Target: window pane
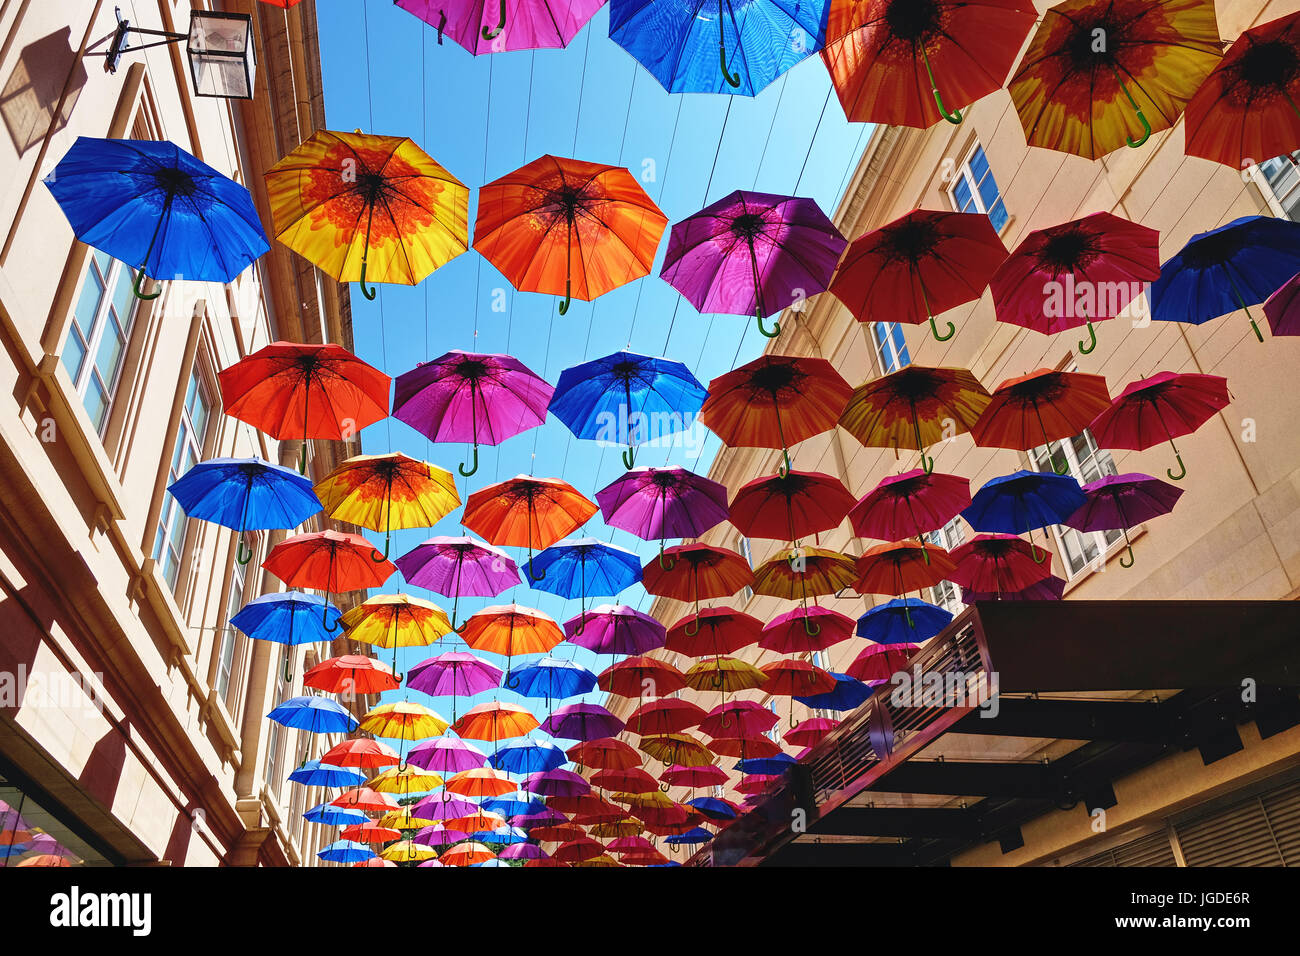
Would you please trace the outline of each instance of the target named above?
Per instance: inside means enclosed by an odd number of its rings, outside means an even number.
[[[117,316],[123,325],[129,326],[133,313],[135,302],[132,290],[132,279],[130,270],[120,264],[113,290],[112,304]]]
[[[979,182],[979,191],[983,207],[991,212],[999,201],[999,190],[994,177],[990,174],[986,174]]]
[[[910,356],[909,356],[904,335],[900,324],[894,322],[891,326],[892,336],[895,354],[897,358],[896,367],[901,367],[910,363]]]
[[[91,374],[83,400],[85,408],[97,432],[101,430],[106,419],[109,404],[108,395],[97,376]]]
[[[969,159],[969,165],[976,181],[978,182],[984,179],[989,170],[987,158],[981,146],[976,145]]]
[[[96,368],[105,387],[111,387],[116,381],[124,346],[124,336],[114,317],[110,311],[102,334],[95,361]]]
[[[101,276],[107,276],[111,268],[113,261],[106,253],[96,249],[92,253],[93,262],[98,267],[98,271]]]
[[[86,352],[86,348],[81,339],[81,334],[74,323],[68,334],[62,358],[64,366],[73,382],[76,383],[79,379]]]
[[[209,413],[209,406],[203,393],[201,389],[196,392],[194,405],[191,410],[190,420],[193,427],[193,439],[198,446],[202,447],[208,423]]]
[[[999,199],[989,213],[991,223],[996,231],[1000,232],[1007,222],[1009,218],[1003,202]]]
[[[973,203],[973,195],[968,181],[965,175],[961,175],[958,179],[954,189],[954,195],[959,211],[969,211]]]
[[[102,300],[103,290],[103,284],[92,269],[88,272],[73,315],[74,321],[81,330],[84,338],[88,337],[93,326],[96,313]]]

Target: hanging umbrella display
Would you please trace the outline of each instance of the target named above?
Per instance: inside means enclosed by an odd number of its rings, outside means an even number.
[[[1300,148],[1300,70],[1300,14],[1294,13],[1243,31],[1186,106],[1186,154],[1206,158],[1241,171],[1266,158],[1287,155]]]
[[[44,181],[79,240],[137,269],[132,291],[140,299],[157,299],[162,290],[147,294],[140,290],[145,275],[158,280],[177,278],[201,282],[229,283],[271,248],[249,191],[169,141],[102,139],[80,136]]]
[[[493,701],[479,704],[471,708],[452,725],[452,729],[462,738],[495,742],[508,738],[524,736],[539,726],[537,719],[526,709],[518,705]]]
[[[1248,306],[1263,303],[1300,272],[1300,223],[1269,216],[1247,216],[1193,237],[1178,253],[1164,264],[1149,292],[1152,320],[1200,324],[1238,309],[1245,311],[1257,340],[1265,340]]]
[[[467,652],[453,651],[441,654],[421,662],[410,668],[407,677],[407,686],[433,697],[450,696],[454,698],[473,695],[500,686],[503,671],[481,658]],[[455,718],[455,704],[453,700],[453,721]]]
[[[343,440],[358,434],[363,428],[388,416],[390,378],[337,344],[303,344],[275,341],[222,370],[218,376],[225,413],[249,424],[279,441],[302,437],[299,472],[306,474],[307,439]]]
[[[609,35],[659,81],[668,93],[724,93],[754,96],[803,59],[821,48],[825,37],[828,0],[788,5],[770,0],[692,0],[652,3],[633,0],[611,0]]]
[[[367,300],[376,298],[369,281],[414,285],[468,248],[468,188],[408,138],[319,130],[267,170],[264,176],[276,238],[340,282],[357,282]]]
[[[1031,554],[1035,561],[1043,561],[1047,552],[1040,552],[1033,543],[1033,530],[1060,524],[1086,502],[1086,498],[1076,479],[1068,475],[1020,470],[1011,474],[990,479],[973,497],[972,504],[961,513],[963,517],[977,532],[1025,533],[1029,535]]]
[[[370,598],[350,610],[340,619],[349,639],[374,646],[393,649],[393,670],[396,675],[397,647],[425,646],[432,644],[451,633],[451,626],[444,611],[430,602],[404,594],[380,594]]]
[[[445,785],[447,791],[471,798],[478,798],[498,796],[514,791],[517,786],[503,773],[492,768],[481,767],[463,771],[450,777]]]
[[[781,753],[772,757],[762,758],[751,758],[742,760],[733,768],[744,774],[749,775],[754,774],[758,775],[776,777],[788,772],[791,767],[797,762],[795,758],[785,753]]]
[[[662,468],[646,467],[634,468],[598,492],[595,496],[605,524],[623,530],[645,540],[660,540],[661,564],[665,538],[697,537],[728,518],[726,486],[677,466],[667,466]]]
[[[613,596],[641,580],[640,557],[633,552],[592,538],[565,539],[547,548],[536,556],[532,564],[540,579],[534,582],[535,588],[569,599],[579,598],[581,608],[577,627],[583,627],[582,616],[586,598],[594,596]]]
[[[1264,304],[1263,309],[1273,336],[1300,336],[1300,272],[1269,298]]]
[[[495,859],[496,855],[491,849],[481,843],[470,841],[455,845],[447,850],[440,858],[445,866],[469,866]]]
[[[844,712],[855,710],[874,694],[874,685],[864,682],[847,673],[829,672],[834,682],[833,688],[825,693],[801,694],[794,695],[793,699],[812,710],[825,710]]]
[[[389,558],[392,529],[431,527],[461,504],[452,474],[445,469],[394,452],[380,455],[362,455],[349,458],[316,484],[315,491],[327,512],[334,519],[385,533],[385,544],[382,554],[376,553],[376,560]]]
[[[662,560],[652,561],[644,567],[642,584],[648,593],[685,602],[694,601],[697,631],[699,625],[700,599],[727,597],[752,584],[754,580],[753,572],[745,559],[736,552],[703,544],[675,545],[665,549]]]
[[[755,315],[760,333],[771,339],[780,334],[779,322],[769,332],[763,321],[803,298],[825,291],[847,242],[814,200],[803,198],[738,190],[674,225],[660,274],[701,313]]]
[[[1081,434],[1095,418],[1110,406],[1110,398],[1104,376],[1040,369],[1032,373],[1004,381],[994,390],[991,401],[970,431],[977,445],[1026,451]],[[1067,474],[1068,463],[1061,454],[1061,462],[1052,461],[1057,476]]]
[[[1173,439],[1193,432],[1231,402],[1225,378],[1206,374],[1161,372],[1149,378],[1130,383],[1092,423],[1090,428],[1100,447],[1141,451],[1168,440],[1180,467],[1178,475],[1170,469],[1166,472],[1171,481],[1181,480],[1187,472]]]
[[[564,3],[545,0],[460,0],[395,0],[396,5],[436,28],[439,46],[444,34],[474,55],[507,51],[565,48],[603,4],[603,0],[568,0]]]
[[[399,764],[401,758],[393,749],[380,741],[367,738],[359,738],[341,742],[324,753],[321,758],[322,762],[341,767],[375,768]]]
[[[456,615],[460,596],[495,597],[522,581],[514,560],[504,551],[468,537],[434,536],[398,558],[395,563],[407,582],[453,598],[453,607],[450,623],[453,630],[458,630]]]
[[[580,797],[589,793],[592,785],[583,777],[575,773],[561,769],[535,774],[531,774],[520,787],[527,792],[550,797]]]
[[[663,646],[666,638],[665,628],[658,620],[627,605],[600,605],[568,621],[564,625],[566,640],[599,654],[628,655],[642,654]]]
[[[916,448],[921,454],[922,469],[928,474],[933,472],[934,459],[925,454],[925,448],[937,441],[971,430],[990,402],[992,398],[969,370],[954,368],[934,368],[910,365],[898,371],[858,386],[838,422],[865,447]]]
[[[775,713],[756,701],[734,700],[720,705],[712,709],[700,725],[700,730],[714,738],[736,740],[744,738],[759,738],[766,734],[779,722]]]
[[[587,301],[649,273],[667,219],[626,168],[547,155],[480,188],[473,246],[518,290],[565,296],[557,311],[566,315],[572,297]]]
[[[954,549],[950,554],[955,567],[945,576],[965,589],[998,595],[1020,591],[1050,576],[1051,554],[1040,562],[1032,552],[1029,543],[1014,535],[996,534],[981,534]]]
[[[674,765],[660,774],[660,779],[670,786],[677,786],[688,787],[692,789],[725,785],[728,779],[726,771],[714,765],[689,766]]]
[[[995,271],[1005,262],[1008,253],[986,213],[916,210],[858,239],[849,247],[828,290],[863,323],[880,315],[889,315],[889,320],[918,325],[928,321],[933,338],[945,342],[956,333],[952,322],[941,336],[935,323],[935,315],[980,298]]]
[[[834,428],[854,390],[826,359],[793,357],[767,354],[712,380],[699,419],[729,447],[780,448],[784,456],[784,471],[791,470],[789,446]]]
[[[513,774],[528,774],[557,769],[567,763],[567,757],[564,751],[554,744],[524,738],[523,740],[500,747],[489,759],[489,763],[496,768]],[[530,808],[526,810],[517,810],[508,815],[536,812],[537,808]]]
[[[992,277],[990,284],[997,320],[1049,335],[1086,325],[1090,339],[1078,343],[1080,353],[1089,355],[1097,345],[1093,322],[1111,319],[1123,312],[1160,273],[1158,231],[1105,212],[1098,213],[1028,234]]]
[[[340,611],[322,598],[299,591],[287,591],[260,596],[250,601],[238,612],[229,619],[228,623],[253,639],[281,643],[286,646],[283,675],[287,683],[291,678],[288,647],[331,640],[333,633],[339,629]]]
[[[626,742],[614,737],[607,737],[579,742],[566,751],[566,755],[576,764],[585,768],[610,769],[625,769],[640,765],[641,759],[633,748]]]
[[[412,766],[447,776],[468,769],[485,765],[488,756],[467,741],[452,737],[439,737],[432,740],[422,742],[414,747],[408,756],[408,763]]]
[[[780,654],[809,653],[826,649],[850,638],[853,634],[853,619],[831,609],[814,606],[797,608],[775,618],[763,627],[762,636],[758,643],[759,647]]]
[[[763,665],[761,669],[767,678],[764,687],[765,692],[773,696],[789,696],[827,693],[835,689],[835,680],[829,672],[806,661],[786,658]]]
[[[468,442],[473,444],[473,457],[468,468],[462,463],[457,469],[466,478],[477,472],[479,444],[498,446],[502,441],[543,424],[554,389],[514,357],[501,354],[487,354],[453,350],[396,377],[392,415],[435,442]]]
[[[675,698],[660,698],[641,705],[629,715],[627,723],[628,731],[640,735],[655,735],[678,734],[698,725],[708,715],[703,709],[689,701]]]
[[[360,786],[341,793],[329,803],[333,807],[373,813],[387,813],[398,809],[398,802],[392,797],[385,793],[378,792],[367,786]]]
[[[920,538],[927,533],[943,528],[970,503],[969,479],[960,476],[926,472],[922,469],[913,469],[898,475],[886,477],[870,492],[857,502],[848,515],[854,533],[859,537],[887,541],[898,541],[913,537]]]
[[[320,804],[303,813],[304,819],[309,822],[316,823],[326,826],[345,826],[365,823],[368,819],[363,812],[334,807],[329,804]]]
[[[394,794],[405,797],[425,794],[443,785],[443,778],[436,773],[408,765],[404,767],[386,769],[368,781],[368,786],[377,792]]]
[[[761,637],[763,624],[759,619],[728,607],[709,607],[701,610],[695,615],[681,619],[668,630],[663,649],[692,658],[719,657],[732,654],[756,644]]]
[[[832,2],[822,56],[848,120],[925,129],[943,120],[956,124],[962,123],[961,108],[1001,88],[1037,16],[1031,0],[946,0],[918,3],[913,0],[870,0],[866,2]]]
[[[540,611],[513,603],[508,605],[490,606],[472,615],[462,626],[460,632],[462,638],[471,649],[502,655],[507,658],[507,668],[502,686],[517,690],[517,685],[510,672],[510,664],[514,656],[548,652],[564,640],[564,634],[554,619]]]
[[[754,572],[753,589],[755,593],[790,600],[799,600],[802,608],[808,609],[807,598],[835,594],[852,585],[856,574],[853,559],[837,551],[809,546],[791,549],[764,562]],[[801,620],[809,637],[817,637],[819,624],[814,616],[805,614]]]
[[[238,539],[237,562],[245,565],[253,558],[253,550],[244,543],[243,535],[246,530],[292,529],[321,510],[321,504],[308,481],[293,470],[259,459],[214,458],[198,462],[166,489],[189,517],[212,522],[234,530]]]
[[[1105,477],[1082,486],[1085,502],[1063,522],[1068,526],[1084,533],[1119,529],[1123,532],[1127,555],[1119,561],[1124,568],[1132,567],[1135,559],[1128,535],[1128,529],[1151,519],[1171,512],[1183,492],[1180,488],[1146,474],[1131,473]]]
[[[889,681],[895,673],[907,670],[910,660],[921,650],[917,645],[907,644],[873,645],[863,650],[848,667],[848,676],[863,683],[875,681]]]
[[[366,776],[354,770],[324,765],[318,760],[308,760],[289,774],[289,780],[307,786],[319,786],[328,788],[357,785],[365,782]]]
[[[857,636],[878,644],[919,644],[939,634],[953,620],[953,615],[942,607],[914,598],[892,599],[873,608],[859,618],[856,629]]]
[[[625,723],[601,705],[582,702],[563,706],[555,709],[543,724],[542,729],[558,738],[579,741],[586,741],[615,736],[623,731]]]
[[[622,351],[562,370],[549,409],[577,438],[628,445],[622,457],[625,468],[632,469],[635,462],[635,446],[651,441],[659,442],[690,428],[706,397],[705,389],[683,363]]]
[[[310,668],[303,675],[303,685],[336,694],[367,695],[395,689],[401,685],[387,666],[369,657],[358,655],[343,655],[324,660]],[[331,764],[328,759],[322,763]]]
[[[1173,127],[1189,101],[1222,57],[1222,49],[1213,0],[1065,0],[1048,9],[1007,87],[1019,116],[1029,144],[1096,159],[1124,146],[1141,147],[1153,132]]]
[[[597,676],[580,664],[551,657],[545,657],[540,660],[514,671],[511,679],[506,685],[522,697],[543,698],[548,701],[582,695],[597,688]]]
[[[536,478],[521,474],[515,478],[484,487],[468,496],[461,523],[495,545],[526,546],[529,552],[528,576],[534,583],[543,577],[533,566],[533,548],[547,548],[579,528],[598,510],[597,506],[566,482],[556,478]]]
[[[304,730],[313,734],[332,733],[348,733],[357,728],[358,723],[351,713],[329,698],[314,696],[300,696],[287,699],[268,713],[267,718],[287,727]]]
[[[340,838],[368,844],[381,844],[401,839],[401,831],[381,826],[372,820],[364,823],[345,827],[339,833]]]
[[[747,538],[762,538],[795,542],[802,538],[837,528],[855,503],[855,499],[838,478],[819,472],[786,471],[782,474],[757,478],[747,483],[737,492],[730,505],[730,522]]]
[[[374,549],[368,541],[358,535],[327,530],[320,532],[298,534],[275,545],[262,564],[262,568],[279,578],[291,587],[309,587],[326,592],[327,599],[330,594],[381,586],[396,569],[387,559],[377,563],[372,560]],[[322,620],[326,630],[331,630],[327,614]]]
[[[686,686],[683,673],[667,662],[657,658],[646,656],[633,656],[619,660],[597,675],[598,686],[607,693],[628,698],[656,697],[672,694]]]

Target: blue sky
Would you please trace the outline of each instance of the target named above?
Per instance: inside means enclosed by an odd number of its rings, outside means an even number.
[[[608,7],[603,8],[566,49],[473,56],[447,39],[439,47],[435,30],[387,0],[317,0],[328,128],[408,136],[471,188],[470,221],[472,226],[478,187],[546,153],[629,167],[673,224],[737,188],[812,197],[832,215],[871,129],[846,122],[819,56],[809,57],[755,97],[669,93],[608,35]],[[658,275],[667,241],[666,231],[652,274],[588,303],[575,301],[565,317],[557,315],[555,297],[515,292],[493,266],[471,249],[413,288],[386,284],[374,303],[352,294],[355,349],[360,356],[393,377],[452,348],[510,353],[553,384],[562,369],[624,348],[683,361],[702,383],[760,354],[765,342],[745,316],[701,315]],[[544,426],[482,451],[478,474],[457,482],[462,495],[521,473],[566,479],[589,498],[623,472],[618,449],[576,439],[552,415]],[[436,445],[391,417],[361,435],[366,453],[399,450],[453,470],[468,450],[460,445]],[[496,599],[463,599],[460,617],[487,604],[517,601],[564,621],[578,612],[578,604],[522,585]],[[710,434],[706,441],[640,451],[637,464],[679,464],[705,474],[719,444]],[[459,509],[430,531],[420,529],[396,533],[393,554],[402,554],[431,534],[463,535]],[[602,525],[599,513],[581,532],[651,557],[658,547]],[[437,646],[399,651],[399,670],[458,644],[454,636]],[[552,653],[599,671],[611,663],[565,643]],[[639,584],[616,599],[647,611],[651,601]],[[543,718],[544,704],[501,690],[497,699],[522,702]],[[450,610],[450,600],[412,588]],[[433,706],[450,718],[450,701],[439,699]],[[383,590],[403,588],[399,574]]]

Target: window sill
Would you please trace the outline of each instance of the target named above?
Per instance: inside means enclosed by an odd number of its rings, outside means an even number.
[[[227,711],[224,702],[215,687],[207,695],[202,713],[204,718],[214,730],[224,745],[223,756],[230,765],[237,766],[240,761],[238,741],[233,725],[233,720]]]

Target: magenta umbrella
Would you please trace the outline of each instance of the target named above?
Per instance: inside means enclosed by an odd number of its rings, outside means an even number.
[[[964,604],[970,605],[980,601],[1000,600],[1005,601],[1057,601],[1062,600],[1067,581],[1055,575],[1050,575],[1018,591],[978,591],[961,586],[961,598]]]
[[[503,671],[481,658],[468,652],[452,651],[424,660],[408,670],[407,686],[434,697],[449,696],[453,698],[453,723],[455,719],[455,699],[461,696],[468,696],[500,686]]]
[[[968,478],[954,475],[927,473],[922,469],[914,469],[902,474],[885,478],[856,504],[848,514],[855,535],[887,542],[900,541],[942,528],[972,502]]]
[[[564,629],[569,642],[600,654],[623,655],[639,655],[664,646],[667,638],[666,627],[655,618],[628,605],[599,605],[565,622]]]
[[[471,815],[481,810],[478,804],[457,797],[444,790],[422,797],[411,807],[412,815],[418,818],[439,821],[453,819]]]
[[[422,769],[447,776],[467,770],[483,767],[487,762],[487,755],[472,744],[465,740],[453,737],[441,736],[418,744],[410,751],[408,762]]]
[[[1291,279],[1277,291],[1264,303],[1263,310],[1274,336],[1300,336],[1300,274]]]
[[[512,817],[510,821],[512,825],[526,830],[534,827],[549,826],[555,824],[568,822],[569,817],[559,811],[547,807],[535,813]]]
[[[763,627],[759,647],[782,655],[813,652],[823,650],[852,637],[855,624],[854,620],[832,609],[814,606],[798,607],[775,618]]]
[[[818,205],[810,199],[738,190],[673,226],[661,275],[701,312],[755,315],[760,333],[770,338],[780,334],[779,322],[768,332],[763,319],[827,288],[847,242]]]
[[[459,465],[460,475],[467,477],[477,472],[479,444],[496,445],[506,439],[544,423],[554,388],[512,356],[453,350],[396,377],[392,415],[435,442],[473,442],[472,466]]]
[[[436,28],[440,46],[444,33],[473,55],[508,51],[564,48],[604,4],[606,0],[499,0],[495,3],[485,0],[395,0],[396,5]]]
[[[776,725],[778,718],[771,710],[756,701],[734,700],[713,708],[699,726],[700,730],[711,738],[731,739],[752,738],[766,733]]]
[[[470,834],[454,829],[447,829],[439,823],[432,826],[427,826],[418,831],[414,838],[414,842],[432,847],[445,846],[470,839]],[[468,815],[477,811],[477,806],[473,804],[466,804],[473,808],[462,815]],[[412,814],[418,816],[418,812]],[[456,801],[460,803],[465,801]]]
[[[397,559],[395,563],[408,583],[431,590],[453,599],[451,626],[454,631],[460,629],[456,620],[459,596],[494,597],[522,582],[515,560],[505,551],[469,537],[434,536]]]
[[[1171,512],[1184,490],[1169,483],[1143,473],[1130,473],[1105,477],[1084,485],[1085,503],[1064,521],[1067,526],[1083,532],[1122,530],[1127,548],[1127,563],[1123,557],[1119,562],[1124,568],[1132,567],[1134,560],[1128,529],[1148,520]]]
[[[606,525],[624,530],[645,540],[659,539],[661,562],[665,538],[697,537],[728,518],[728,495],[724,485],[678,466],[660,467],[640,467],[629,471],[597,493],[595,497]]]
[[[569,740],[584,741],[615,736],[624,730],[625,723],[601,705],[580,702],[563,706],[554,710],[542,725],[542,729],[555,737]]]
[[[546,859],[549,855],[539,846],[533,843],[522,842],[505,846],[498,855],[498,859],[515,860]]]
[[[591,784],[579,774],[561,769],[556,769],[527,775],[520,788],[529,793],[549,797],[578,797],[590,793]]]

